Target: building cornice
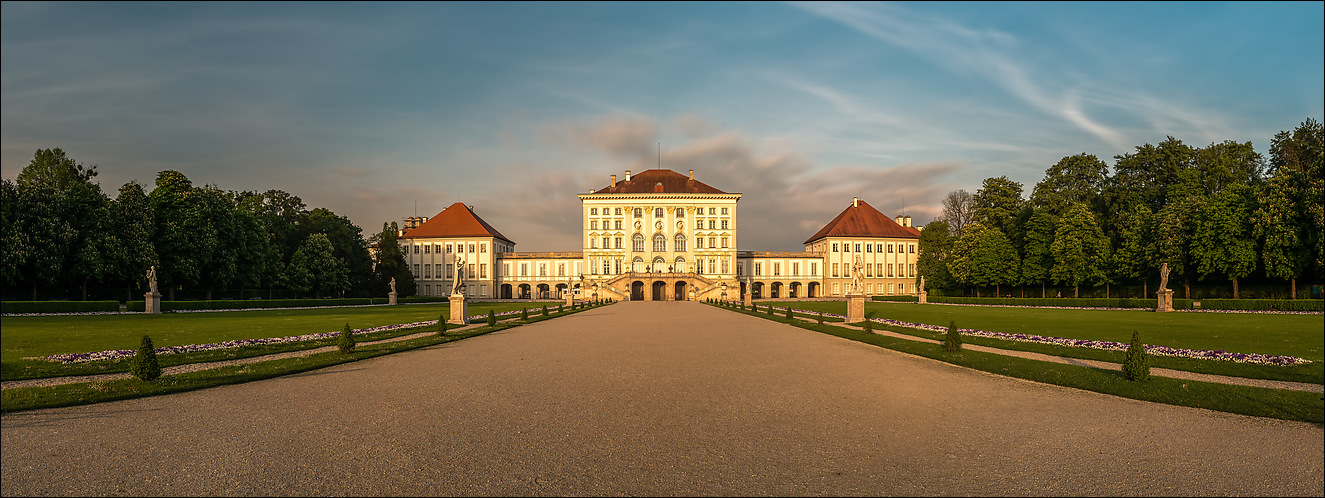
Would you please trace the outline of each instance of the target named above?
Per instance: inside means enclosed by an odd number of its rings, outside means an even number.
[[[586,194],[576,194],[582,201],[589,200],[633,200],[656,199],[687,199],[689,200],[698,199],[739,200],[743,194],[739,193],[714,194],[710,193],[629,193],[615,194],[611,193],[605,194],[590,193]]]

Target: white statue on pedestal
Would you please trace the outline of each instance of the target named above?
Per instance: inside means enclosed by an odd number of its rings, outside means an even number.
[[[856,254],[854,262],[852,266],[852,278],[850,294],[859,294],[863,291],[864,265],[862,255]]]
[[[457,254],[455,265],[455,279],[453,284],[452,295],[459,295],[463,294],[464,286],[463,282],[464,262],[463,258]]]
[[[152,294],[158,294],[158,286],[156,278],[156,274],[155,265],[151,266],[146,274],[146,277],[148,281],[150,292]]]

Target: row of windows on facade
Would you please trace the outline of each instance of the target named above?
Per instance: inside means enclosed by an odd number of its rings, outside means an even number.
[[[874,252],[881,253],[885,253],[885,244],[881,243],[874,244],[865,243],[862,248],[862,243],[855,243],[855,252],[863,252],[870,253]],[[896,252],[901,253],[916,253],[916,244],[896,244],[888,243],[886,245],[887,253],[894,253],[894,245],[896,245]],[[852,244],[848,243],[841,243],[841,251],[839,251],[839,243],[832,243],[832,252],[852,252]]]
[[[889,282],[886,286],[886,294],[890,295],[895,294],[906,294],[906,284],[900,283],[896,284],[896,290],[894,293],[894,284]],[[876,289],[875,284],[866,284],[865,292],[867,295],[884,294],[885,283],[879,283]],[[840,295],[843,288],[839,283],[831,283],[831,295]],[[877,288],[878,292],[874,292]]]
[[[469,253],[487,253],[487,244],[483,243],[475,244],[475,243],[463,244],[451,244],[449,243],[444,245],[445,253],[452,253],[454,249],[462,253],[468,252]],[[413,253],[418,254],[422,253],[426,254],[435,252],[439,254],[443,254],[443,244],[437,243],[430,244],[426,243],[420,244],[413,244]],[[408,253],[410,244],[402,244],[402,248],[404,252]]]
[[[623,216],[623,208],[617,206],[616,208],[602,208],[601,211],[603,216],[613,215],[608,211],[614,209],[614,215]],[[685,217],[685,207],[678,207],[674,209],[675,217],[680,218]],[[665,208],[654,208],[654,217],[661,218],[665,216]],[[633,208],[633,218],[643,218],[643,208]],[[707,208],[707,215],[718,215],[719,208],[711,207]],[[729,207],[723,207],[719,210],[721,215],[729,215]],[[704,215],[704,207],[694,207],[697,215]],[[590,215],[595,216],[599,215],[599,208],[590,208]]]
[[[729,248],[730,238],[723,235],[723,237],[707,237],[707,248],[713,249],[720,248]],[[602,249],[622,249],[623,238],[603,236],[601,240]],[[667,239],[662,233],[653,235],[652,252],[667,252]],[[674,252],[687,252],[687,237],[681,233],[676,233],[673,242]],[[644,252],[645,244],[644,235],[636,233],[632,238],[632,252]],[[589,249],[599,249],[599,236],[589,236]],[[704,237],[695,237],[696,249],[702,249],[706,248]]]
[[[412,264],[412,273],[414,278],[433,279],[433,275],[434,265],[436,268],[436,278],[443,278],[450,279],[454,277],[455,264],[422,264]],[[476,267],[479,273],[475,274],[476,264],[468,264],[467,271],[467,275],[474,278],[487,278],[487,264],[480,264]],[[445,271],[445,277],[442,276],[443,268]],[[419,272],[422,268],[422,273]]]
[[[707,229],[715,230],[719,229],[726,230],[730,229],[730,219],[707,219]],[[604,219],[601,226],[603,230],[608,230],[612,229],[619,230],[623,229],[623,221],[619,219],[615,220]],[[694,229],[699,230],[705,229],[705,219],[697,219]],[[589,230],[599,230],[599,220],[590,220]],[[677,222],[677,229],[684,229],[684,222]]]
[[[472,294],[473,296],[484,297],[488,296],[488,285],[479,285],[476,294]],[[428,284],[422,285],[422,291],[421,295],[429,296],[433,295],[433,286]],[[449,286],[438,285],[436,289],[439,295],[451,291]]]
[[[894,264],[875,263],[864,265],[865,278],[907,277],[907,264],[896,263],[896,275],[894,271]],[[762,263],[756,262],[754,266],[754,276],[782,276],[782,263],[776,262],[771,264],[772,274],[764,275],[764,267]],[[831,277],[851,276],[847,273],[851,265],[847,264],[832,263]],[[789,265],[791,271],[788,276],[802,277],[800,262],[794,262]],[[809,273],[805,276],[818,277],[818,262],[809,262]],[[915,277],[915,264],[909,264],[909,277]]]
[[[726,258],[699,258],[692,267],[684,257],[677,256],[671,263],[660,257],[655,257],[651,263],[647,263],[643,258],[635,257],[627,267],[623,259],[591,258],[589,266],[592,275],[618,275],[623,273],[623,269],[635,272],[670,273],[686,273],[692,270],[699,274],[728,274],[731,268],[730,260]]]

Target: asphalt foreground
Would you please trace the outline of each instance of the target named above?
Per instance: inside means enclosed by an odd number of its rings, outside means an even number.
[[[690,302],[622,303],[466,340],[281,378],[167,396],[5,415],[0,421],[0,495],[47,495],[1315,495],[1325,494],[1325,432],[1314,425],[1150,403],[990,375]]]

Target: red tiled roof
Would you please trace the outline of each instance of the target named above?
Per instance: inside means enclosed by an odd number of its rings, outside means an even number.
[[[862,200],[858,200],[857,206],[848,206],[845,210],[819,231],[803,243],[807,244],[826,237],[874,237],[897,238],[919,238],[920,234],[919,230],[909,227],[903,227]]]
[[[462,203],[457,202],[420,225],[405,232],[400,238],[436,238],[459,237],[483,237],[490,236],[502,239],[508,242],[513,242],[498,231],[473,212],[470,208]]]
[[[727,193],[697,180],[692,180],[687,176],[668,169],[649,169],[633,175],[629,181],[618,181],[615,187],[609,185],[594,191],[595,194],[646,193],[704,193],[723,194]]]

